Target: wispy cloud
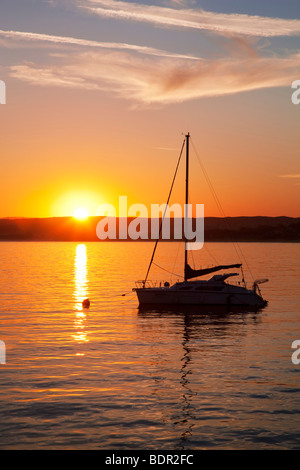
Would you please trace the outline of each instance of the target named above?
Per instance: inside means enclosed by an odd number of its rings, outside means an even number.
[[[180,54],[173,53],[150,47],[131,44],[123,43],[105,42],[101,42],[77,38],[51,35],[31,32],[11,31],[0,30],[0,39],[3,38],[15,41],[9,46],[20,45],[19,41],[26,41],[32,44],[37,43],[54,44],[62,46],[77,46],[89,48],[110,49],[128,50],[133,52],[137,52],[143,54],[165,57],[171,57],[185,59],[197,59],[192,56],[188,56]]]
[[[283,175],[279,175],[279,177],[284,178],[300,178],[300,174],[287,174]]]
[[[296,19],[288,19],[254,16],[243,14],[228,14],[212,12],[194,8],[173,8],[119,1],[115,0],[88,0],[84,2],[81,0],[75,0],[78,7],[104,18],[111,18],[129,21],[136,21],[150,23],[162,27],[170,28],[170,27],[187,29],[206,30],[221,34],[236,34],[252,36],[268,37],[300,35],[300,20]]]
[[[39,63],[23,62],[9,67],[9,75],[15,78],[36,85],[69,87],[93,90],[102,90],[132,101],[148,105],[176,103],[194,99],[231,94],[271,87],[290,86],[291,78],[299,75],[300,53],[278,58],[274,56],[262,57],[253,46],[254,37],[234,36],[227,34],[225,44],[230,50],[230,56],[208,59],[169,52],[151,47],[123,43],[101,42],[85,39],[29,32],[0,30],[0,40],[9,42],[10,47],[18,47],[42,45],[55,51],[43,57]],[[107,5],[130,5],[123,2],[111,2],[111,0],[98,0]],[[176,12],[183,12],[179,8]],[[150,7],[155,9],[160,7]]]
[[[196,60],[188,60],[171,57],[145,56],[134,54],[128,51],[108,51],[99,49],[99,51],[90,50],[59,55],[56,59],[57,63],[46,65],[23,64],[10,67],[11,76],[34,84],[104,90],[126,99],[145,104],[161,104],[176,103],[199,98],[224,95],[264,88],[282,86],[290,86],[290,77],[295,75],[299,67],[300,54],[294,55],[287,58],[266,58],[254,57],[247,55],[243,59],[234,57],[211,60],[200,59]]]

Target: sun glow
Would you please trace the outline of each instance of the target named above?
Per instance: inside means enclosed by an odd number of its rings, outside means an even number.
[[[81,207],[76,209],[75,209],[73,214],[74,218],[75,218],[79,220],[86,220],[84,219],[88,218],[89,214],[87,210],[87,209]]]
[[[63,191],[63,188],[60,196],[56,198],[53,197],[53,202],[51,208],[51,215],[55,217],[73,217],[78,220],[83,220],[89,217],[93,217],[97,215],[97,207],[105,202],[103,194],[93,189],[76,189],[68,191]]]

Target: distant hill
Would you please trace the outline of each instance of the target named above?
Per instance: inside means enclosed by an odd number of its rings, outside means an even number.
[[[204,228],[205,232],[205,241],[229,241],[262,242],[300,242],[300,218],[280,217],[262,217],[231,217],[225,218],[209,217],[205,218]],[[99,217],[91,217],[84,221],[79,221],[71,217],[56,217],[52,218],[6,218],[0,219],[0,241],[100,241],[97,236],[96,231],[97,224],[103,218]],[[171,232],[171,240],[173,237],[173,219],[170,220]],[[117,228],[117,237],[119,222],[118,218],[116,222]],[[133,219],[132,218],[128,220],[128,226]],[[150,220],[148,220],[148,227],[150,227]]]

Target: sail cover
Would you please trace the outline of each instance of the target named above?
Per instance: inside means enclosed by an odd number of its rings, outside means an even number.
[[[187,263],[186,270],[186,278],[189,279],[208,274],[224,269],[228,269],[239,268],[243,265],[241,264],[226,265],[222,265],[216,266],[211,268],[194,270]]]

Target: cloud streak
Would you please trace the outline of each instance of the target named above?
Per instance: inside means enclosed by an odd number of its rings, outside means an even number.
[[[112,0],[89,0],[83,3],[82,0],[78,0],[76,3],[78,7],[104,18],[110,18],[122,20],[143,22],[166,28],[178,28],[211,31],[220,34],[234,34],[263,37],[289,36],[300,35],[300,20],[296,19],[288,19],[254,16],[243,14],[228,14],[212,12],[196,9],[172,8]]]
[[[176,58],[166,58],[133,54],[127,51],[108,51],[99,49],[99,51],[90,50],[79,53],[60,54],[56,59],[57,63],[42,66],[31,64],[14,65],[10,69],[10,76],[34,84],[52,86],[64,86],[105,91],[119,97],[147,105],[156,104],[162,105],[181,102],[194,99],[225,95],[271,87],[290,86],[291,76],[295,76],[299,68],[300,54],[296,54],[286,58],[268,58],[247,56],[243,58],[224,58],[212,60],[200,59],[196,61]]]
[[[284,175],[279,175],[279,177],[284,178],[300,178],[300,174],[288,174]]]
[[[0,38],[9,39],[19,42],[20,41],[24,42],[25,41],[32,43],[39,42],[39,43],[54,44],[62,46],[76,46],[89,48],[112,49],[127,50],[138,53],[163,57],[171,57],[185,59],[197,59],[192,56],[187,56],[180,54],[173,53],[154,48],[124,43],[101,42],[71,37],[58,36],[31,32],[10,31],[0,30]]]

